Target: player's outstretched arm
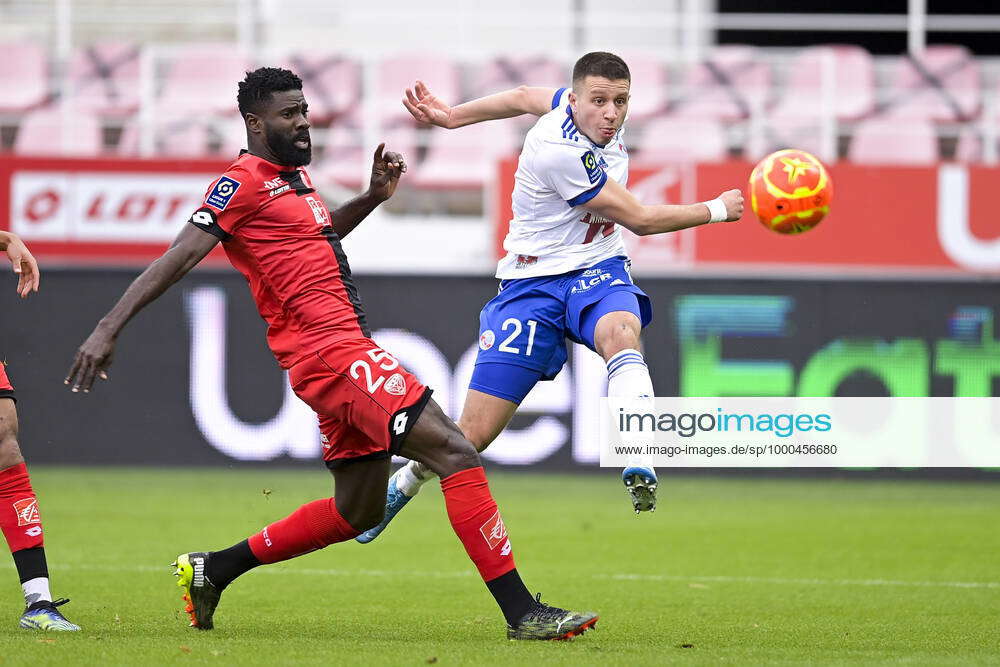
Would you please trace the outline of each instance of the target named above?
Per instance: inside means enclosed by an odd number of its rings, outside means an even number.
[[[400,177],[407,169],[404,157],[396,152],[384,152],[385,144],[381,142],[375,151],[371,176],[368,190],[331,211],[331,223],[335,232],[341,238],[347,235],[379,205],[390,198],[394,193]]]
[[[402,103],[418,122],[434,125],[448,129],[452,129],[480,122],[520,116],[524,114],[543,115],[551,111],[555,88],[522,86],[466,102],[453,107],[447,104],[431,92],[423,82],[417,81],[412,89],[407,89]]]
[[[637,235],[649,235],[676,231],[713,222],[729,222],[738,220],[742,216],[744,204],[741,190],[728,190],[712,201],[686,205],[644,205],[624,187],[609,178],[597,195],[583,206],[588,210],[602,217],[618,222]]]
[[[5,252],[12,265],[13,270],[18,276],[17,292],[22,299],[28,297],[32,291],[37,292],[40,284],[40,272],[35,259],[21,239],[13,232],[0,231],[0,250]]]
[[[72,392],[89,392],[96,378],[108,379],[106,371],[111,364],[117,336],[128,321],[147,304],[154,300],[204,258],[221,239],[192,225],[185,225],[171,247],[148,267],[129,287],[110,312],[101,319],[94,330],[78,350],[71,368],[65,380],[65,384],[72,384]]]

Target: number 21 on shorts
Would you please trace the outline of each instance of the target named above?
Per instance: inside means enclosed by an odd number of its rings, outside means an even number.
[[[350,374],[355,380],[360,380],[363,373],[367,390],[372,394],[379,389],[386,380],[385,376],[377,372],[379,377],[374,376],[372,367],[368,360],[360,359],[353,362],[350,367]],[[367,355],[376,366],[376,368],[386,372],[394,370],[399,367],[399,362],[389,353],[379,348],[375,348],[367,351]]]
[[[510,330],[511,332],[498,347],[498,351],[514,354],[521,354],[521,348],[511,345],[522,333],[523,327],[522,322],[515,318],[508,318],[503,323],[500,330],[505,333]],[[524,352],[524,356],[531,356],[533,347],[537,323],[535,320],[526,320],[526,324],[528,331],[528,335],[526,348]]]

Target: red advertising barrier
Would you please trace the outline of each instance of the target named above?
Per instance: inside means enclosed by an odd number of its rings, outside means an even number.
[[[219,161],[71,159],[49,158],[7,158],[0,161],[0,229],[10,229],[25,238],[36,255],[51,261],[67,260],[76,263],[146,263],[162,253],[180,230],[188,214],[198,207],[209,184],[224,170],[228,163]],[[206,258],[210,263],[226,263],[223,251],[219,247]]]
[[[736,223],[705,226],[661,237],[629,238],[636,267],[648,273],[696,269],[734,269],[752,272],[813,270],[822,273],[951,273],[1000,274],[1000,217],[994,209],[994,188],[1000,188],[1000,169],[944,163],[933,167],[882,167],[840,163],[830,169],[836,192],[830,215],[815,229],[802,235],[786,236],[771,232],[755,220],[748,201],[745,217]],[[709,199],[732,187],[745,189],[752,165],[741,161],[683,167],[666,165],[659,169],[639,168],[631,170],[629,188],[645,203],[687,203]],[[502,243],[511,214],[510,198],[517,159],[501,163],[496,218],[497,254],[503,254]]]

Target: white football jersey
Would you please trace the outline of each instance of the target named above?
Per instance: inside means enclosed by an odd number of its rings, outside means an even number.
[[[552,111],[540,118],[526,136],[519,160],[512,199],[513,216],[503,246],[508,254],[498,262],[496,278],[507,279],[556,275],[591,266],[609,258],[628,255],[618,224],[586,211],[582,205],[597,195],[609,177],[626,187],[628,176],[628,155],[622,138],[624,127],[603,147],[594,144],[576,128],[569,107],[569,89],[563,88],[554,95]]]

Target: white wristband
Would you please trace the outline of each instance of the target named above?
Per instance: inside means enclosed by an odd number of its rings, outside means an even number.
[[[708,208],[710,213],[710,218],[709,223],[721,222],[727,220],[728,216],[728,212],[725,203],[719,198],[703,202]]]

